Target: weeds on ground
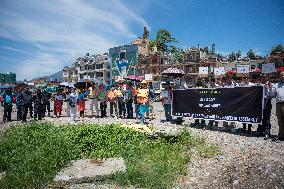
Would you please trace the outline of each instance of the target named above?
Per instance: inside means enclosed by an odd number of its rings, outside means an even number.
[[[10,128],[0,137],[0,171],[6,171],[6,177],[0,181],[0,188],[38,188],[42,187],[53,178],[57,171],[73,159],[79,156],[75,146],[69,137],[69,132],[64,132],[59,128],[47,123],[32,122],[19,127]]]
[[[144,134],[128,128],[124,128],[117,125],[110,125],[104,126],[96,125],[70,126],[62,126],[58,127],[48,123],[32,122],[16,128],[10,128],[5,133],[0,136],[0,171],[6,171],[6,175],[4,179],[0,180],[0,188],[41,188],[45,186],[53,179],[57,171],[68,164],[72,160],[80,158],[98,158],[121,157],[125,160],[127,168],[126,173],[117,173],[114,179],[108,181],[122,186],[133,185],[144,188],[171,188],[175,182],[177,177],[186,173],[187,165],[190,159],[189,148],[196,147],[200,154],[205,157],[212,156],[215,152],[215,147],[207,146],[203,139],[198,138],[191,136],[187,130],[183,130],[179,136],[172,138],[149,138]]]

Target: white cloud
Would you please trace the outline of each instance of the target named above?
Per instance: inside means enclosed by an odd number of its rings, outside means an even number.
[[[119,1],[115,0],[111,1],[100,1],[70,0],[56,0],[45,1],[29,0],[24,3],[17,1],[6,2],[5,6],[0,7],[0,36],[18,42],[24,42],[38,50],[32,51],[29,57],[24,60],[20,60],[16,67],[16,72],[19,79],[31,78],[43,75],[47,75],[58,71],[66,65],[71,65],[77,56],[83,56],[86,52],[95,53],[100,53],[107,52],[108,49],[114,46],[129,43],[136,36],[131,29],[133,27],[140,27],[142,32],[143,26],[149,26],[145,20]],[[18,51],[14,49],[5,45],[6,50],[11,50]]]
[[[0,46],[0,48],[6,50],[15,52],[25,54],[29,53],[26,51],[21,49],[8,46]]]

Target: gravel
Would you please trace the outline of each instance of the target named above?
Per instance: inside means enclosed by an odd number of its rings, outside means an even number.
[[[213,144],[217,144],[220,148],[220,152],[215,157],[208,159],[203,159],[192,153],[191,162],[188,166],[188,175],[179,177],[175,188],[261,188],[266,189],[273,188],[284,189],[284,142],[274,142],[270,140],[265,140],[261,137],[259,138],[255,136],[257,125],[253,125],[253,131],[252,136],[243,135],[239,132],[242,126],[239,122],[229,131],[225,131],[220,123],[219,127],[212,130],[191,126],[194,120],[186,119],[182,125],[178,125],[164,122],[163,108],[160,103],[154,103],[155,115],[155,119],[151,120],[147,120],[150,125],[159,130],[177,130],[186,127],[194,134],[205,138],[208,143]],[[115,123],[126,124],[134,124],[138,120],[119,119],[109,118],[78,118],[76,124],[92,123],[103,124]],[[277,119],[275,113],[275,101],[273,101],[272,114],[271,118],[272,128],[271,134],[276,136],[278,132],[278,128]],[[70,118],[66,117],[62,117],[57,119],[48,117],[44,120],[53,122],[58,125],[63,124],[70,123]],[[108,185],[99,185],[93,183],[80,186],[70,186],[70,188],[108,188]],[[8,128],[11,124],[6,124],[0,123],[0,129]],[[3,109],[0,107],[0,117],[3,113]],[[12,116],[15,120],[15,111]],[[18,124],[17,121],[12,124]],[[64,111],[63,116],[66,115]]]

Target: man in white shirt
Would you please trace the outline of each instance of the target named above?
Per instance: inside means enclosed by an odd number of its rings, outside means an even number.
[[[273,88],[274,93],[274,97],[276,97],[276,115],[278,120],[279,130],[278,136],[277,140],[284,141],[284,72],[281,72],[280,75],[280,80]]]

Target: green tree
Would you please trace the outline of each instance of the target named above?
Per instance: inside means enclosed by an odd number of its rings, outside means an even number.
[[[148,45],[148,52],[154,51],[153,50],[156,45],[156,41],[154,40],[149,40]]]
[[[236,57],[239,58],[241,57],[241,51],[240,50],[236,53]]]
[[[247,53],[247,57],[251,59],[251,60],[255,60],[256,56],[256,55],[252,49],[250,49]]]
[[[172,55],[174,59],[176,62],[181,63],[183,62],[183,56],[180,49],[174,46],[170,46],[169,51]]]
[[[223,55],[218,53],[217,55],[217,59],[220,60],[222,59]]]
[[[210,54],[215,54],[215,44],[212,44],[212,48],[211,49]]]
[[[284,53],[284,47],[280,44],[276,45],[278,46],[272,48],[271,53],[271,54],[280,53]]]
[[[228,57],[229,61],[235,61],[236,59],[236,55],[233,51],[230,55],[229,53],[229,59]]]
[[[164,54],[165,52],[169,52],[169,48],[168,48],[170,43],[174,42],[178,42],[177,41],[172,35],[170,32],[164,29],[159,29],[157,32],[156,41],[155,39],[155,44],[157,48],[157,50],[163,53]]]

